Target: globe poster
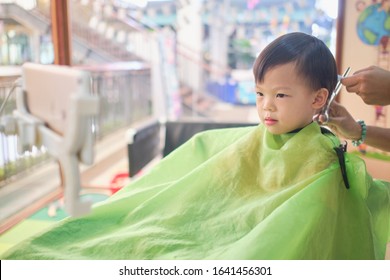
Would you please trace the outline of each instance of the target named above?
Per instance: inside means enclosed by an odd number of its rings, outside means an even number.
[[[357,7],[362,10],[358,19],[357,26],[357,32],[360,39],[365,44],[378,46],[381,45],[387,51],[387,45],[390,34],[390,0],[383,0],[378,3],[368,5],[366,8],[363,1],[357,1]]]

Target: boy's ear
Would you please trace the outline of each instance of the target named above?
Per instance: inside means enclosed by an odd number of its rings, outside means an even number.
[[[323,88],[322,88],[315,92],[315,97],[312,104],[314,110],[315,109],[320,109],[325,106],[326,103],[328,98],[329,93],[327,89]]]

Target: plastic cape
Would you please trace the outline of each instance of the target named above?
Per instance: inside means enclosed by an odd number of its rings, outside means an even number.
[[[68,218],[47,231],[18,245],[2,257],[9,259],[384,259],[386,244],[389,240],[390,188],[389,183],[373,180],[367,172],[363,161],[358,157],[346,153],[345,158],[350,188],[345,187],[336,153],[333,148],[340,144],[335,136],[322,134],[318,125],[313,123],[296,133],[273,135],[267,132],[263,125],[253,127],[221,129],[199,133],[164,159],[149,172],[94,208],[90,215],[78,218]]]

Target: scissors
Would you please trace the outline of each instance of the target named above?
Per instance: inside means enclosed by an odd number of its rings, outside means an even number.
[[[326,105],[323,109],[318,116],[323,115],[325,120],[320,123],[325,124],[329,121],[329,109],[331,104],[338,94],[342,86],[341,79],[347,76],[348,76],[349,73],[351,69],[352,68],[348,67],[341,77],[340,75],[339,78],[335,88],[333,91],[331,96],[328,101]]]

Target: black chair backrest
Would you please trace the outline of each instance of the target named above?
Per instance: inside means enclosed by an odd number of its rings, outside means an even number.
[[[157,120],[153,120],[141,124],[134,128],[128,130],[128,149],[129,177],[133,177],[137,174],[149,163],[159,155],[161,155],[161,128],[162,124]],[[197,133],[207,130],[213,129],[237,127],[251,126],[258,125],[255,123],[227,123],[200,121],[167,121],[165,124],[165,144],[163,148],[162,155],[164,157],[170,153],[175,149],[184,143]]]
[[[163,151],[163,155],[164,157],[188,140],[194,135],[199,132],[212,129],[226,128],[237,127],[251,126],[258,125],[255,123],[230,123],[193,121],[168,121],[165,125],[166,129],[165,136],[165,143]]]
[[[161,125],[159,121],[155,120],[147,124],[136,129],[129,130],[130,137],[129,135],[128,148],[129,174],[129,177],[133,177],[135,175],[150,162],[155,158],[161,153],[160,129]]]

